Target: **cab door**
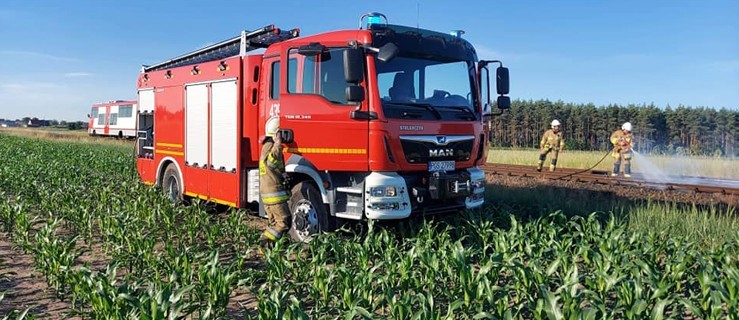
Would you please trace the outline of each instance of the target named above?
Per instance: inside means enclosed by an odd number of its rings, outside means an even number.
[[[292,131],[294,141],[286,145],[285,152],[293,154],[297,154],[306,158],[320,170],[347,171],[368,171],[368,139],[369,119],[351,119],[352,111],[368,110],[367,102],[355,103],[347,101],[347,87],[351,85],[345,81],[343,56],[346,48],[340,47],[327,47],[322,54],[312,55],[300,55],[297,47],[287,50],[283,57],[280,70],[274,69],[274,64],[270,65],[270,74],[274,81],[270,81],[270,87],[267,93],[273,101],[280,118],[280,129]]]

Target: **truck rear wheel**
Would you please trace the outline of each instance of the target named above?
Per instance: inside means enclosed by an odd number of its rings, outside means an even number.
[[[171,201],[175,203],[179,203],[183,200],[182,194],[182,190],[180,190],[180,180],[177,169],[173,164],[169,164],[166,168],[163,175],[161,185],[165,195]]]
[[[290,236],[294,241],[301,242],[310,242],[319,232],[332,231],[334,223],[334,218],[329,215],[320,195],[318,188],[314,184],[304,181],[295,185],[292,189],[292,195],[290,199],[289,205],[291,212],[291,226],[288,232]]]

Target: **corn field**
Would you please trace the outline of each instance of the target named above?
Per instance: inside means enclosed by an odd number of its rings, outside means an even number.
[[[739,234],[722,245],[707,248],[688,238],[657,230],[631,230],[621,217],[605,214],[568,217],[563,211],[525,222],[505,206],[493,206],[458,217],[393,226],[368,223],[366,230],[325,234],[306,245],[282,242],[262,257],[255,252],[260,231],[249,225],[244,211],[232,210],[225,215],[212,215],[199,203],[183,206],[173,205],[154,188],[142,186],[137,176],[130,148],[33,139],[0,135],[0,227],[4,238],[12,240],[20,252],[32,255],[36,270],[56,296],[72,305],[72,315],[95,319],[219,319],[228,317],[274,319],[612,319],[739,319]],[[252,295],[254,303],[233,309],[232,299],[237,291]],[[32,317],[35,310],[20,309],[5,318]]]

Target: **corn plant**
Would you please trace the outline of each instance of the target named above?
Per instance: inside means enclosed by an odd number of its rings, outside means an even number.
[[[261,231],[248,223],[247,213],[240,209],[213,216],[200,205],[174,206],[155,189],[143,186],[137,179],[129,148],[118,145],[63,143],[0,135],[0,191],[0,228],[16,246],[33,254],[36,266],[60,298],[70,298],[76,316],[95,319],[180,319],[225,317],[234,289],[247,290],[256,300],[256,308],[246,317],[318,319],[467,319],[628,319],[696,317],[706,319],[736,319],[739,312],[739,232],[726,233],[739,220],[728,215],[716,218],[729,227],[710,229],[701,224],[703,236],[671,228],[641,228],[632,224],[664,214],[679,217],[685,212],[675,206],[647,204],[633,209],[639,219],[601,212],[580,216],[554,210],[532,212],[527,207],[498,203],[460,215],[413,221],[401,226],[368,222],[366,230],[345,230],[323,235],[306,245],[282,241],[257,259],[254,252]],[[78,260],[82,246],[108,265],[100,271]],[[689,216],[716,217],[715,212],[689,209]],[[28,317],[28,312],[13,312],[9,319]]]
[[[36,268],[44,274],[47,284],[56,290],[57,295],[63,299],[67,294],[70,288],[70,281],[72,280],[73,272],[72,268],[77,258],[81,253],[76,247],[76,243],[79,236],[72,237],[67,239],[60,239],[55,233],[55,229],[60,220],[54,220],[44,225],[35,235],[34,260],[36,264]]]

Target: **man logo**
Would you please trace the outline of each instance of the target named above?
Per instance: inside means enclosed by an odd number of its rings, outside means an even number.
[[[453,156],[455,150],[451,149],[430,149],[429,152],[429,157],[449,157]]]
[[[436,136],[437,144],[438,145],[445,145],[447,140],[447,137],[445,136]]]

